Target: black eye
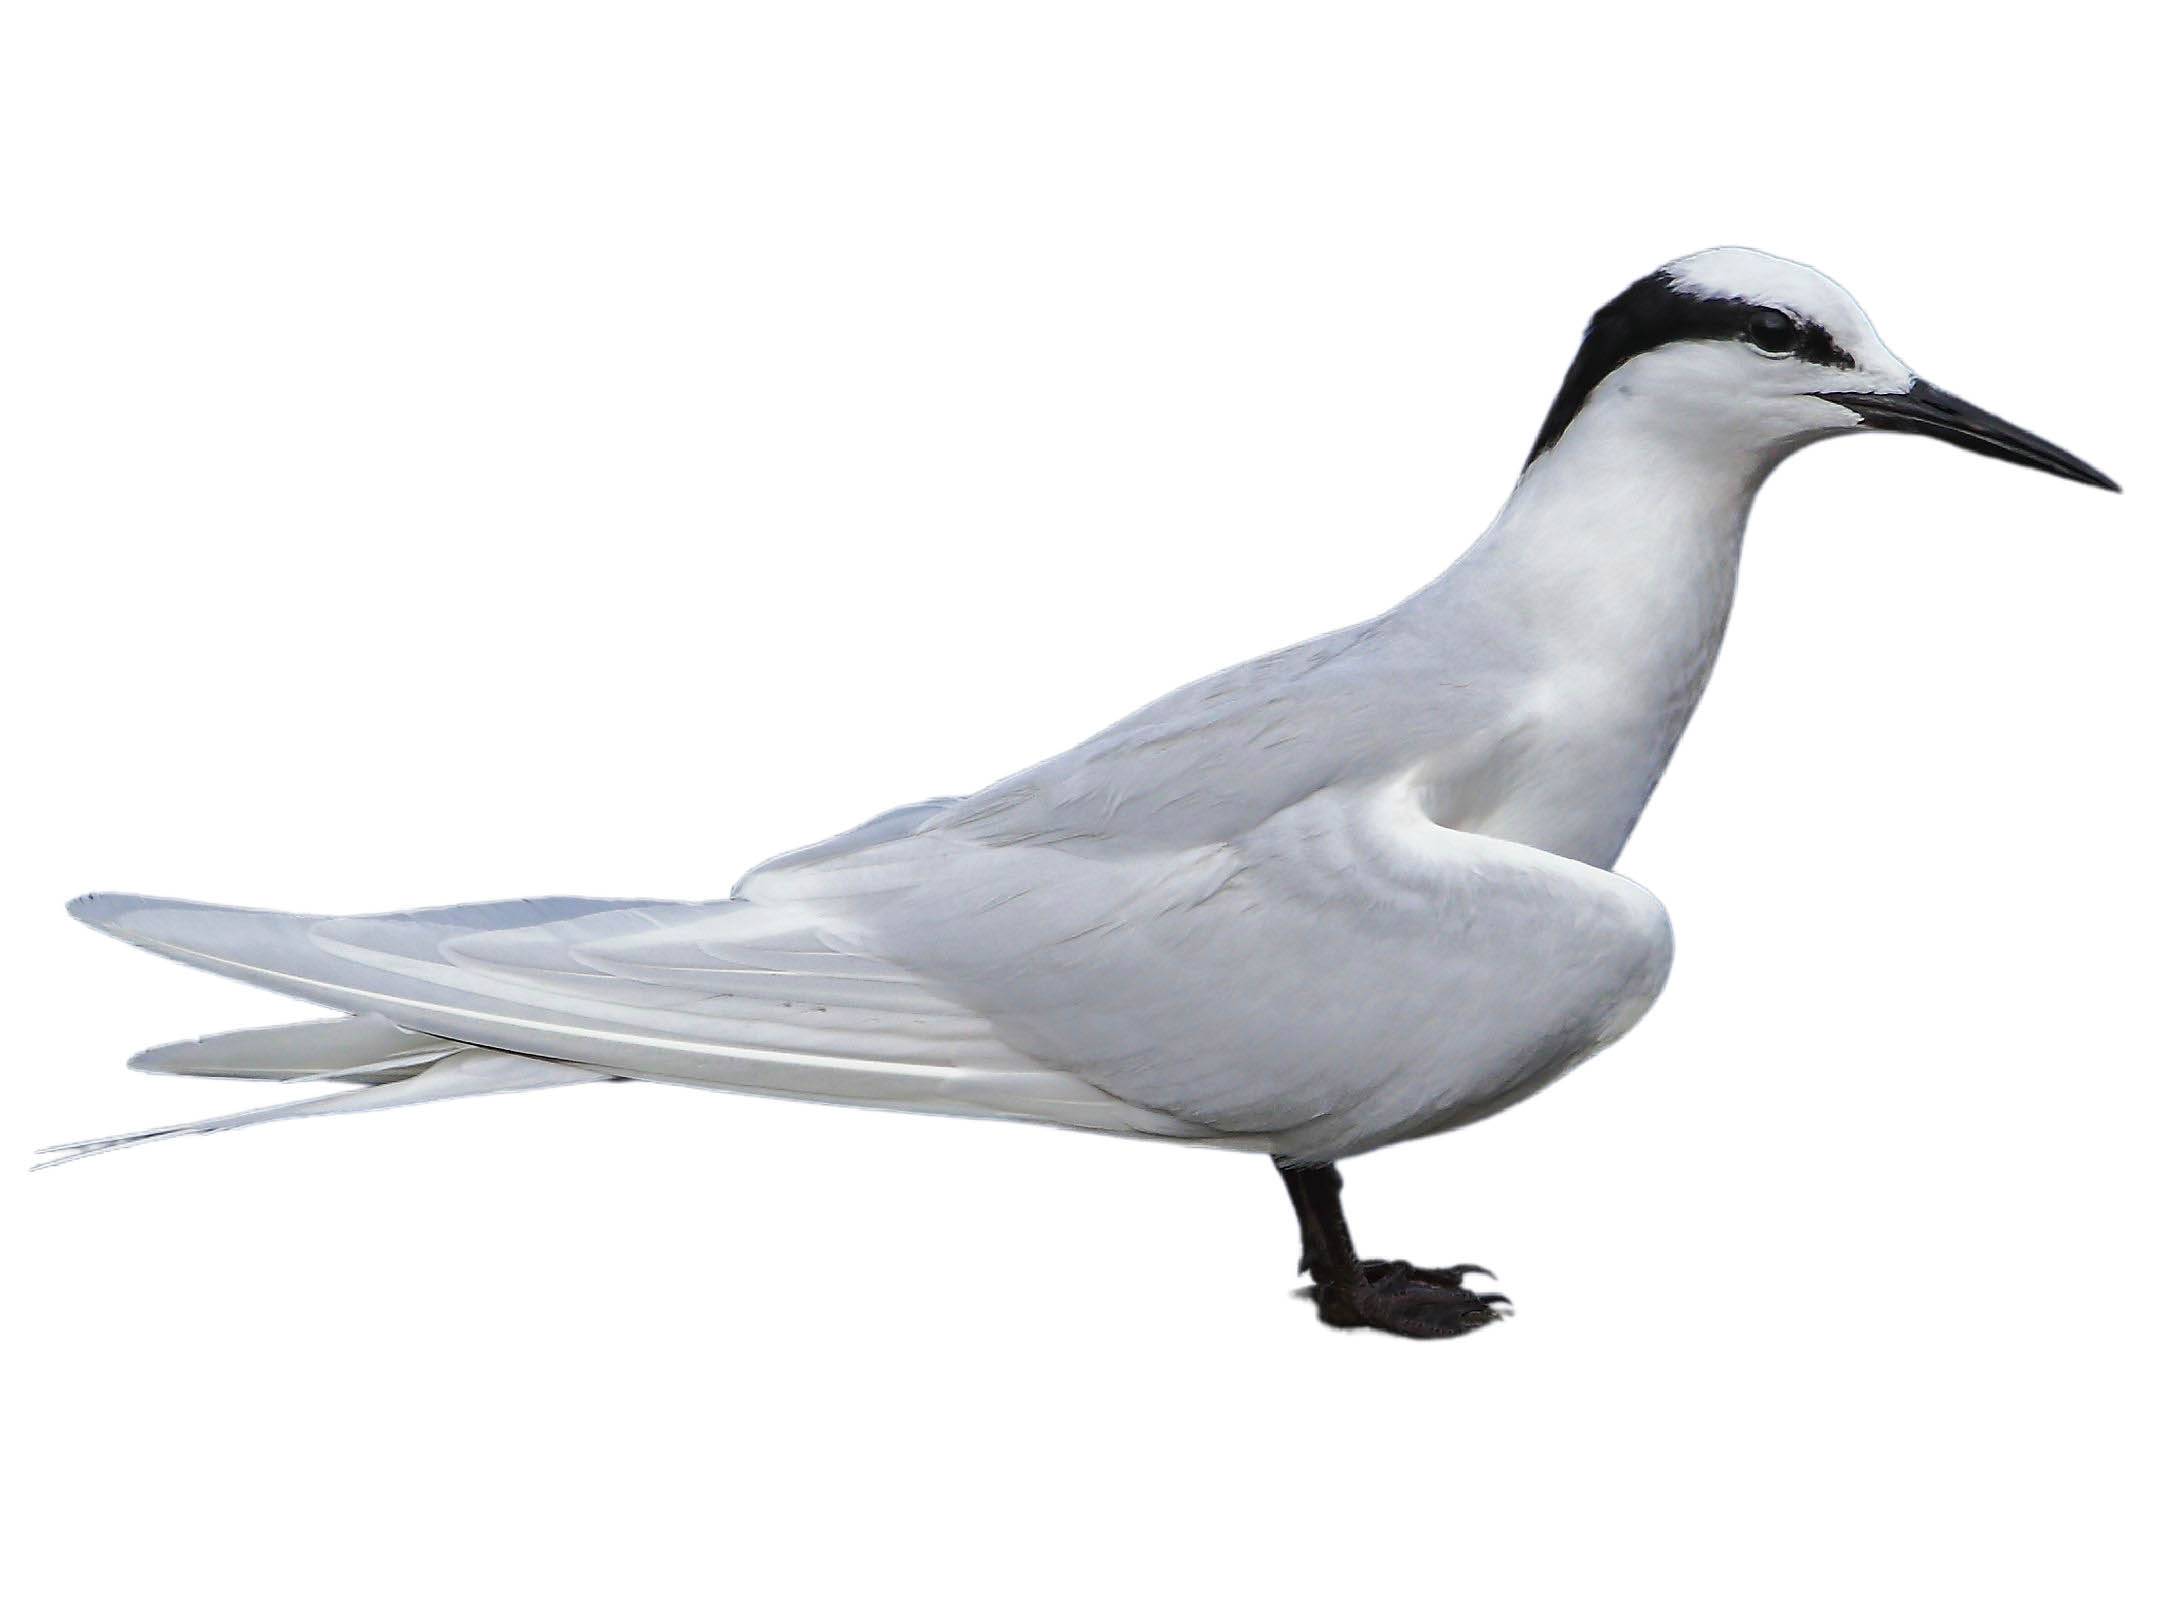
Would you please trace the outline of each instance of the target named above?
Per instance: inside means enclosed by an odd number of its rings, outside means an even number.
[[[1772,354],[1788,354],[1797,346],[1799,334],[1795,322],[1783,312],[1772,309],[1756,310],[1749,318],[1746,333],[1747,341],[1760,350]]]

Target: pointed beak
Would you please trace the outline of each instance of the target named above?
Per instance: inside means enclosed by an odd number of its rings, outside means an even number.
[[[1937,438],[1987,456],[2030,467],[2070,480],[2118,492],[2121,487],[2092,466],[2051,443],[1924,381],[1918,380],[1904,393],[1823,393],[1818,396],[1858,414],[1866,427],[1917,434]]]

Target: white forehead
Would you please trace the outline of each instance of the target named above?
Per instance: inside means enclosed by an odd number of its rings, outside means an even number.
[[[1671,262],[1663,268],[1679,290],[1703,296],[1736,299],[1776,307],[1820,325],[1868,372],[1911,374],[1885,346],[1856,300],[1838,283],[1810,266],[1745,247],[1728,246],[1709,249]]]
[[[1809,266],[1744,247],[1716,247],[1675,260],[1663,268],[1681,291],[1712,297],[1731,298],[1772,305],[1816,319],[1830,313],[1847,314],[1866,320],[1858,305],[1840,285]]]

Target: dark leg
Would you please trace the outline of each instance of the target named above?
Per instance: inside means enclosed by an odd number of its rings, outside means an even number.
[[[1342,1178],[1332,1163],[1300,1164],[1279,1158],[1275,1160],[1296,1211],[1303,1241],[1301,1267],[1314,1277],[1311,1292],[1323,1321],[1338,1327],[1371,1327],[1404,1336],[1430,1338],[1454,1337],[1499,1319],[1505,1295],[1475,1292],[1462,1287],[1468,1273],[1491,1274],[1476,1265],[1427,1270],[1392,1261],[1360,1261],[1341,1207]]]

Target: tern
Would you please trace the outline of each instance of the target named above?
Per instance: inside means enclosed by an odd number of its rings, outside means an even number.
[[[1922,380],[1889,350],[1847,291],[1810,267],[1728,246],[1669,262],[1597,310],[1498,518],[1441,577],[1382,615],[1198,680],[1060,754],[968,796],[912,804],[751,869],[725,899],[696,903],[543,898],[361,916],[298,915],[102,893],[72,903],[81,920],[147,950],[337,1010],[332,1019],[218,1035],[140,1053],[134,1066],[161,1073],[346,1082],[343,1089],[226,1117],[51,1148],[53,1164],[173,1134],[571,1083],[643,1079],[842,1103],[1032,1122],[1269,1154],[1288,1188],[1320,1319],[1417,1338],[1453,1337],[1506,1315],[1506,1298],[1472,1285],[1483,1269],[1362,1259],[1342,1213],[1339,1160],[1475,1122],[1526,1099],[1633,1028],[1666,983],[1673,933],[1657,898],[1612,870],[1702,693],[1726,627],[1748,514],[1766,475],[1801,446],[1863,429],[1924,435],[2088,485],[2118,486],[2065,451]]]

